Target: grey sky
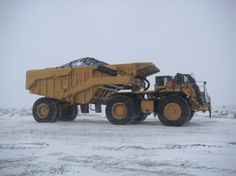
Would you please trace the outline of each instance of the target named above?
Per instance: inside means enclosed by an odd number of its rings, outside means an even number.
[[[234,77],[236,73],[236,1],[224,0],[220,1],[214,0],[178,1],[138,0],[108,1],[102,0],[96,1],[82,0],[73,1],[69,0],[61,1],[40,1],[28,0],[16,1],[0,0],[0,59],[1,63],[0,76],[0,107],[30,107],[38,96],[31,95],[25,89],[25,70],[58,66],[75,59],[88,56],[94,57],[109,63],[125,63],[143,61],[152,61],[162,70],[158,75],[174,74],[177,72],[194,73],[197,80],[207,80],[208,90],[212,97],[213,105],[223,105],[236,104],[236,95],[235,91],[236,81]],[[151,76],[149,79],[154,80]]]

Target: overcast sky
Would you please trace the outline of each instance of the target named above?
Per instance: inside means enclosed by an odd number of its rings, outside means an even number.
[[[229,105],[236,104],[236,61],[236,1],[224,0],[205,0],[187,1],[175,0],[171,1],[147,0],[92,0],[39,1],[29,0],[0,0],[0,59],[1,63],[0,76],[0,108],[13,107],[30,107],[39,96],[31,95],[25,88],[25,70],[59,66],[72,60],[88,56],[96,58],[112,64],[150,61],[156,64],[162,71],[157,75],[173,75],[177,72],[189,73],[193,72],[197,80],[206,80],[209,93],[212,97],[213,105]],[[148,79],[155,80],[152,76]]]

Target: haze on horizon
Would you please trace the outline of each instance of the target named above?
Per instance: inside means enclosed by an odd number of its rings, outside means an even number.
[[[226,105],[236,105],[235,81],[236,69],[236,1],[230,0],[192,0],[188,1],[180,0],[139,0],[115,1],[103,0],[97,1],[93,0],[45,1],[28,0],[16,1],[0,0],[0,59],[1,63],[0,76],[0,108],[15,107],[30,107],[39,96],[31,95],[25,88],[25,74],[27,70],[60,66],[75,59],[89,56],[112,64],[121,63],[144,62],[150,61],[156,64],[162,71],[156,75],[174,75],[178,72],[185,73],[193,73],[198,80],[206,80],[208,91],[212,98],[213,106]],[[154,75],[148,79],[154,82]]]

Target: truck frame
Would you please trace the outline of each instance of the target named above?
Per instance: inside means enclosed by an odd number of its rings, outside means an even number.
[[[79,104],[81,113],[89,113],[89,105],[94,105],[94,109],[97,113],[102,112],[102,105],[106,105],[106,118],[113,124],[117,124],[122,125],[134,123],[139,123],[143,121],[152,113],[158,116],[159,120],[165,125],[170,126],[180,126],[190,121],[194,115],[195,112],[200,111],[204,112],[208,111],[211,115],[211,101],[206,89],[206,82],[202,82],[202,90],[191,75],[178,73],[174,77],[170,76],[156,76],[155,85],[153,90],[149,90],[150,84],[147,77],[161,71],[152,63],[146,62],[142,63],[120,64],[109,65],[103,62],[98,62],[99,64],[81,66],[77,67],[74,61],[69,64],[60,67],[35,70],[29,70],[26,74],[26,87],[31,93],[44,96],[36,101],[33,106],[32,111],[34,119],[38,122],[56,122],[57,120],[70,121],[74,120],[78,114],[78,106]],[[83,58],[86,60],[90,59],[92,58]]]

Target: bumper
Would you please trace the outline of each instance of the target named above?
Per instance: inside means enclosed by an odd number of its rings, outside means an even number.
[[[206,87],[206,83],[204,80],[203,85],[203,90],[201,92],[200,101],[200,105],[198,109],[198,111],[207,112],[208,110],[209,114],[210,119],[211,117],[211,109],[212,111],[211,102],[211,98],[208,93]]]

